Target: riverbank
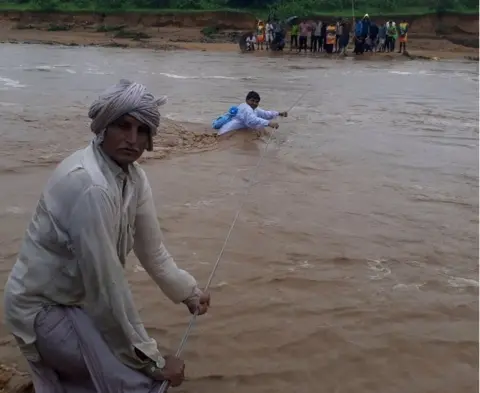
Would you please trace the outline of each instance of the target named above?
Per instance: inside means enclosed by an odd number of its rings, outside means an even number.
[[[253,14],[237,12],[213,12],[144,14],[140,13],[116,14],[102,14],[82,12],[76,13],[50,13],[11,11],[2,11],[0,15],[0,42],[78,46],[93,46],[135,48],[145,48],[158,50],[238,51],[238,39],[245,32],[254,29],[256,19]],[[450,58],[463,58],[478,59],[478,15],[468,15],[452,14],[440,17],[436,15],[412,16],[397,16],[399,20],[405,18],[411,22],[411,31],[408,49],[413,58],[422,57],[435,59]],[[399,58],[393,55],[374,56],[377,59]],[[382,23],[382,18],[374,18]]]
[[[236,40],[240,33],[236,31],[226,31],[222,33],[223,37],[211,38],[205,37],[199,28],[159,28],[154,31],[145,29],[130,34],[136,35],[148,34],[148,38],[127,38],[117,37],[113,34],[109,33],[82,31],[46,31],[33,28],[17,30],[13,29],[6,29],[2,27],[0,31],[0,43],[61,45],[72,46],[92,46],[130,48],[141,48],[166,51],[173,50],[194,50],[218,52],[234,52],[239,50]],[[463,59],[478,60],[478,50],[453,43],[446,39],[434,37],[416,37],[413,33],[407,47],[411,58],[416,58],[437,60],[444,59]],[[367,55],[360,57],[368,60],[405,59],[409,58],[395,53],[378,53],[373,55]],[[266,56],[272,53],[265,51],[256,51],[254,56]],[[288,50],[283,54],[291,54]],[[328,57],[328,55],[321,54],[320,56]]]

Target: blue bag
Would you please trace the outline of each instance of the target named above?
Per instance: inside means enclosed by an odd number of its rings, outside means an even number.
[[[212,128],[217,130],[221,128],[221,127],[229,122],[235,117],[238,112],[238,108],[234,106],[232,106],[229,110],[228,112],[214,120],[213,120],[212,124]]]

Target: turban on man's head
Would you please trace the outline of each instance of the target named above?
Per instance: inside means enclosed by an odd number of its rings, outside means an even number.
[[[103,138],[104,131],[110,124],[122,116],[127,115],[132,116],[140,122],[148,126],[150,130],[150,141],[147,150],[153,150],[153,146],[152,137],[156,135],[160,120],[160,115],[158,107],[166,103],[167,99],[164,95],[157,99],[147,91],[145,86],[137,83],[122,79],[119,83],[105,90],[91,106],[88,115],[92,119],[91,126],[91,130],[100,138],[99,143]]]

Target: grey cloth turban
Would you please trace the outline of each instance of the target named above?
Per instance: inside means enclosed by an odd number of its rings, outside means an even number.
[[[91,125],[91,129],[96,135],[96,142],[101,144],[106,129],[110,124],[122,116],[128,115],[133,117],[150,128],[150,140],[147,150],[153,150],[153,146],[152,137],[156,135],[160,120],[159,107],[167,102],[167,97],[163,96],[157,99],[152,94],[148,92],[145,86],[141,84],[122,79],[119,83],[105,90],[91,106],[88,115],[92,120]]]

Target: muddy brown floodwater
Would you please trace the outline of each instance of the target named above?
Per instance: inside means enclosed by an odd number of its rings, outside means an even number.
[[[110,49],[4,45],[0,46],[0,280],[4,283],[14,262],[25,229],[47,177],[61,159],[90,140],[87,107],[101,90],[123,77],[146,83],[153,92],[170,96],[156,150],[145,162],[168,247],[179,264],[205,284],[264,144],[242,136],[219,142],[208,133],[208,123],[252,89],[260,91],[264,108],[286,109],[307,89],[304,99],[296,106],[275,135],[226,250],[212,287],[213,302],[210,314],[200,319],[184,351],[189,379],[177,392],[268,393],[472,393],[478,387],[478,64],[455,62],[411,62],[371,64],[356,61],[303,58],[251,58],[232,53],[174,53]],[[132,257],[126,270],[147,329],[166,350],[175,351],[189,319],[185,308],[170,304]],[[0,328],[0,362],[24,370],[25,365],[5,327]]]

